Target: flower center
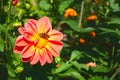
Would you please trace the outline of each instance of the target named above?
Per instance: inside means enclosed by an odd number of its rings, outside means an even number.
[[[48,42],[49,35],[48,35],[45,33],[40,33],[39,36],[39,40],[37,44],[37,47],[42,48],[44,48]]]

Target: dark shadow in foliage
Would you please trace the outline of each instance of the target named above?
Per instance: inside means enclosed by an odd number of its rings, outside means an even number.
[[[8,73],[7,69],[3,64],[3,60],[0,52],[0,80],[8,80]]]
[[[50,64],[45,64],[44,66],[40,66],[40,64],[37,64],[32,66],[28,63],[25,63],[23,64],[25,69],[24,70],[21,75],[22,79],[20,80],[25,80],[25,77],[31,77],[32,79],[33,80],[49,80],[46,75],[50,74],[51,73],[51,69],[52,65]]]
[[[7,68],[4,66],[0,64],[0,80],[8,80],[8,75]]]

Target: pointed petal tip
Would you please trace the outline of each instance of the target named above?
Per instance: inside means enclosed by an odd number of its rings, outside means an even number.
[[[20,27],[19,29],[18,27],[18,32],[21,34],[23,34],[25,30],[25,28],[24,27]]]

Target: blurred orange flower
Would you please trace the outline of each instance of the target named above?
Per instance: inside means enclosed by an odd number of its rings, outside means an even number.
[[[38,20],[30,19],[25,23],[24,27],[20,27],[19,29],[19,33],[21,34],[17,39],[15,43],[14,50],[15,53],[21,54],[22,58],[23,63],[24,62],[28,62],[29,61],[31,65],[36,64],[38,62],[40,62],[41,65],[43,65],[47,62],[48,63],[52,63],[53,59],[52,55],[53,56],[58,56],[60,55],[59,51],[62,49],[63,45],[61,41],[63,39],[63,35],[62,33],[58,31],[53,29],[52,31],[52,26],[48,18],[49,17],[43,17]]]
[[[88,16],[87,19],[88,21],[92,21],[97,19],[97,16],[93,14],[93,15]]]
[[[86,63],[86,66],[91,67],[96,67],[97,66],[96,63],[90,62]]]
[[[95,3],[98,4],[99,2],[99,0],[95,0]]]
[[[73,9],[72,8],[68,8],[65,12],[64,17],[67,17],[65,18],[72,16],[77,16],[77,12]]]
[[[90,31],[90,34],[92,37],[96,37],[96,33],[92,31],[91,33]]]
[[[84,38],[81,38],[80,37],[79,42],[83,44],[87,42],[86,41]]]
[[[59,68],[60,66],[60,64],[57,64],[56,67]]]

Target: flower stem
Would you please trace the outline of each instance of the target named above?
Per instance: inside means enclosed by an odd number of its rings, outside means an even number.
[[[0,10],[4,9],[3,8],[3,0],[1,0],[0,3],[1,3],[0,6],[1,9]]]
[[[6,23],[7,25],[10,19],[10,15],[12,3],[12,0],[9,0],[8,11],[6,21]]]
[[[9,0],[8,10],[7,15],[6,21],[5,24],[6,28],[5,37],[6,44],[5,42],[6,46],[6,51],[8,48],[8,42],[7,38],[8,40],[8,35],[9,25],[8,25],[10,21],[10,15],[12,3],[12,0]]]
[[[116,75],[120,72],[120,68],[118,68],[118,70],[114,73],[110,79],[111,80],[113,80]]]
[[[81,10],[80,14],[79,23],[79,27],[81,27],[82,19],[83,12],[84,8],[84,1],[82,1],[81,8],[80,12]]]

